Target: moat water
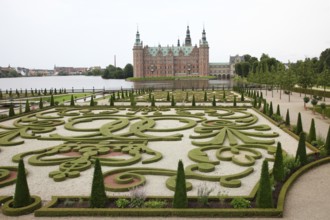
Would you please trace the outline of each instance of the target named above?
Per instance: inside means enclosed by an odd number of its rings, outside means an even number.
[[[173,89],[171,88],[179,89],[186,88],[184,89],[199,88],[219,88],[226,87],[224,88],[232,87],[234,84],[233,80],[185,80],[163,81],[149,81],[131,82],[121,79],[103,79],[99,76],[48,76],[44,77],[30,77],[8,78],[0,78],[0,89],[3,91],[13,89],[11,90],[20,89],[24,90],[27,89],[49,89],[54,88],[58,89],[63,88],[70,90],[74,89],[75,91],[84,89],[85,90],[90,90],[94,88],[96,90],[108,90],[131,89],[137,89],[151,87],[158,89],[166,88],[167,89]]]

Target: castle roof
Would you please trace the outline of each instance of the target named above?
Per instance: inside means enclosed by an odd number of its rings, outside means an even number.
[[[171,46],[173,47],[166,46],[168,47],[163,47],[157,46],[159,47],[148,47],[147,49],[151,56],[155,56],[160,52],[163,56],[167,56],[171,51],[173,54],[173,56],[179,56],[181,50],[183,52],[184,56],[189,56],[193,50],[194,47],[192,46],[183,46],[177,47]]]

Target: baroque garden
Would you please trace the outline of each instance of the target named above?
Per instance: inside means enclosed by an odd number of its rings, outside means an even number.
[[[41,97],[38,110],[30,110],[28,100],[25,107],[25,113],[13,115],[1,121],[0,134],[0,178],[2,213],[9,215],[19,215],[32,212],[41,206],[40,199],[44,201],[43,207],[35,212],[35,216],[96,215],[147,215],[208,216],[282,216],[286,192],[299,175],[324,160],[313,161],[319,158],[318,150],[304,140],[304,135],[298,136],[298,126],[291,126],[272,105],[263,99],[261,91],[237,88],[233,91],[224,89],[217,90],[204,88],[199,90],[191,89],[155,91],[151,89],[120,91],[101,95],[96,101],[93,94],[77,94],[71,95],[71,102],[54,103],[55,94],[51,91],[50,106],[44,107]],[[37,197],[32,197],[27,209],[12,207],[12,194],[18,187],[15,181],[19,178],[18,163],[24,159],[25,171],[29,188]],[[173,197],[178,191],[179,177],[178,162],[183,165],[185,184],[183,194],[188,193],[187,205],[180,207],[172,203]],[[103,205],[93,207],[93,193],[90,188],[105,192],[108,197]],[[98,166],[93,164],[100,164],[102,169],[101,182],[98,188],[94,186]],[[74,96],[81,97],[85,102],[78,106]],[[299,167],[298,174],[290,176]],[[122,207],[127,210],[123,214]],[[280,147],[283,151],[278,153]]]

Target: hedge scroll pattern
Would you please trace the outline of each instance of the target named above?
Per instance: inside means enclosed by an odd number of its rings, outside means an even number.
[[[31,138],[41,141],[62,141],[62,144],[36,150],[26,151],[13,156],[12,160],[16,162],[25,157],[29,164],[35,166],[54,166],[53,170],[47,175],[55,181],[60,182],[72,178],[78,178],[84,170],[91,169],[96,158],[100,159],[101,165],[114,168],[104,173],[105,186],[108,191],[123,192],[148,183],[148,176],[165,176],[164,186],[171,190],[175,189],[176,170],[161,168],[153,165],[171,155],[164,155],[161,148],[156,150],[151,147],[150,142],[168,142],[179,147],[183,138],[189,138],[193,149],[187,152],[186,156],[191,162],[186,165],[185,170],[187,182],[187,190],[193,189],[196,180],[216,183],[226,188],[237,188],[241,186],[244,178],[254,173],[254,167],[257,160],[262,160],[266,152],[268,160],[272,160],[276,149],[273,145],[278,134],[272,131],[268,125],[258,123],[258,117],[244,108],[198,108],[140,107],[93,108],[87,107],[59,107],[54,109],[25,116],[15,120],[11,126],[1,126],[0,139],[0,146],[19,146],[23,144],[25,139]],[[229,163],[241,168],[231,173],[217,173],[216,169]]]

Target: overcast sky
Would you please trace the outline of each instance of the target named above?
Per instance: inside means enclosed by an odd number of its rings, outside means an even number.
[[[127,63],[132,63],[132,49],[138,24],[142,40],[144,45],[155,46],[159,44],[164,46],[176,44],[178,36],[183,43],[187,24],[190,26],[191,36],[193,45],[197,44],[202,36],[202,30],[204,24],[210,48],[210,62],[228,62],[230,55],[237,55],[249,54],[259,58],[263,52],[284,62],[318,56],[324,50],[330,47],[330,0],[324,0],[165,0],[37,0],[0,0],[0,66],[6,66],[34,68],[45,68],[52,69],[55,65],[81,67],[99,66],[103,67],[114,63],[114,54],[117,58],[117,65],[122,67]]]

